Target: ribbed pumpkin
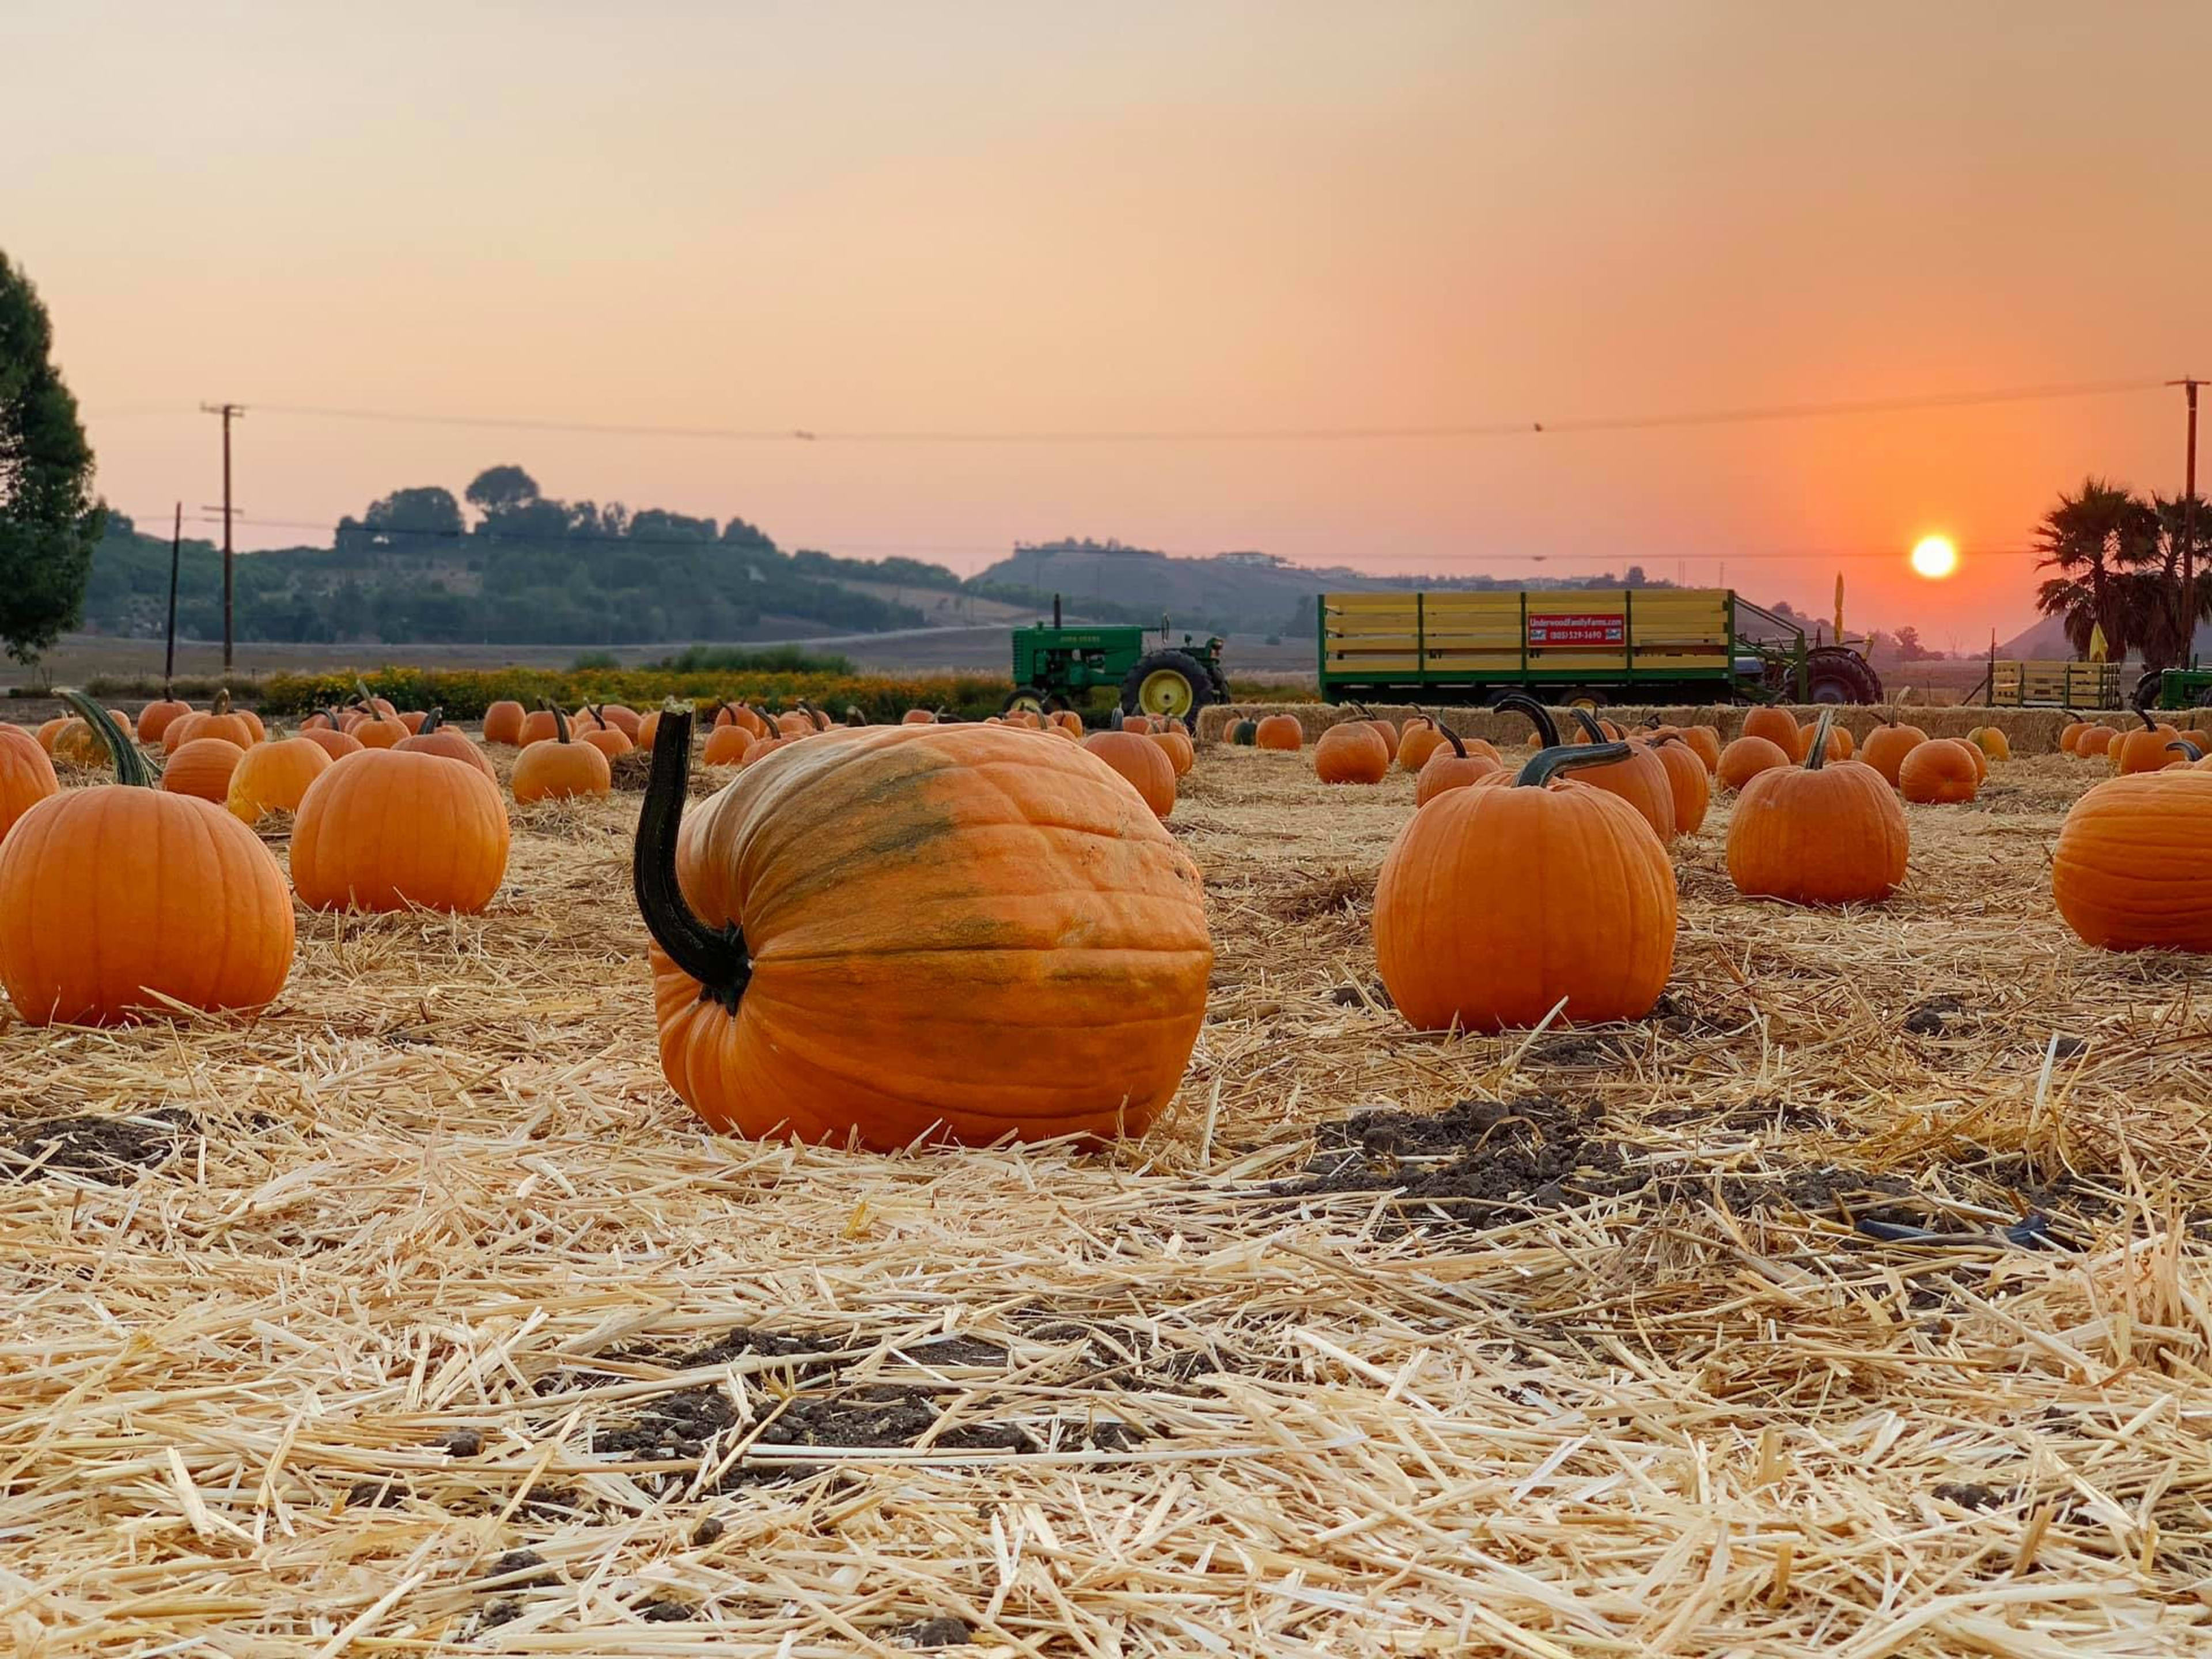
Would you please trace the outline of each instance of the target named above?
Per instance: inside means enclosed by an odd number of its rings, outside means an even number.
[[[635,747],[650,750],[657,740],[660,711],[655,709],[647,711],[641,716],[639,729],[635,740]]]
[[[1371,720],[1354,720],[1334,725],[1324,732],[1315,747],[1314,762],[1316,776],[1327,784],[1379,784],[1390,766],[1390,751]]]
[[[2122,775],[2158,770],[2172,758],[2166,745],[2180,736],[2174,726],[2154,720],[2148,714],[2138,714],[2142,726],[2124,731],[2111,742],[2110,757],[2114,772]]]
[[[186,740],[167,760],[160,785],[167,793],[185,794],[220,805],[227,804],[233,775],[247,750],[226,738],[205,737]]]
[[[669,1083],[708,1123],[724,1130],[890,1151],[927,1138],[982,1146],[998,1139],[1141,1133],[1177,1087],[1201,1024],[1212,958],[1197,870],[1136,793],[1095,753],[981,724],[869,728],[794,744],[684,817],[690,714],[666,712],[638,831],[635,884],[651,935],[660,1053]]]
[[[433,709],[426,718],[420,730],[394,746],[396,750],[438,755],[471,765],[489,781],[497,783],[497,773],[480,747],[463,732],[444,721],[441,709]]]
[[[256,722],[233,710],[228,689],[218,691],[209,711],[179,715],[164,726],[161,740],[166,753],[173,754],[182,744],[197,739],[211,738],[227,740],[242,750],[252,746],[258,740]]]
[[[767,736],[753,741],[746,750],[739,765],[741,770],[767,758],[770,754],[799,740],[775,736]]]
[[[1132,785],[1158,819],[1169,817],[1176,801],[1177,775],[1159,734],[1142,734],[1122,732],[1101,732],[1089,735],[1082,744]]]
[[[1765,770],[1790,766],[1790,758],[1779,744],[1764,737],[1753,736],[1735,738],[1723,749],[1716,773],[1716,781],[1725,790],[1741,790],[1751,778]]]
[[[1680,736],[1705,765],[1709,775],[1717,770],[1722,749],[1717,727],[1701,724],[1680,728]]]
[[[144,759],[106,712],[74,692],[64,694],[102,734],[117,758],[117,782],[53,794],[25,812],[0,845],[0,981],[26,1022],[106,1024],[166,1012],[165,1000],[208,1012],[257,1009],[276,998],[289,973],[295,940],[292,906],[278,865],[250,830],[208,802],[155,789]]]
[[[1488,775],[1503,771],[1503,762],[1494,746],[1481,739],[1466,740],[1448,728],[1440,728],[1443,742],[1425,762],[1416,781],[1416,805],[1425,805],[1437,796],[1449,791],[1474,785]]]
[[[2062,728],[2057,742],[2059,752],[2070,755],[2075,752],[2076,745],[2082,732],[2087,729],[2087,723],[2074,714],[2074,711],[2067,710],[2068,714],[2075,716]]]
[[[303,726],[301,735],[303,738],[314,743],[335,760],[363,749],[360,740],[341,728],[334,714],[326,724],[318,726]]]
[[[1784,752],[1785,759],[1792,754],[1799,739],[1800,725],[1787,710],[1775,705],[1759,705],[1747,712],[1740,728],[1739,737],[1762,737],[1773,743]]]
[[[497,890],[505,871],[510,839],[507,813],[498,790],[475,769],[436,755],[395,749],[361,750],[337,761],[310,784],[295,816],[291,849],[291,870],[298,896],[308,908],[389,911],[416,907],[465,913],[481,910]],[[405,825],[404,834],[390,833],[392,825]]]
[[[2212,953],[2212,772],[2126,775],[2095,784],[2075,803],[2062,828],[2053,855],[2052,893],[2060,915],[2085,943],[2100,948],[2125,951],[2153,949]]]
[[[1828,728],[1826,761],[1839,761],[1852,758],[1855,747],[1853,737],[1849,729],[1838,724],[1831,723]],[[1792,760],[1801,763],[1808,758],[1819,722],[1802,726],[1792,750]]]
[[[1970,734],[1970,740],[1978,746],[1987,759],[1992,762],[2008,761],[2011,757],[2008,737],[2002,728],[1986,726],[1974,729]]]
[[[1909,849],[1909,829],[1895,792],[1880,773],[1861,761],[1826,761],[1825,744],[1812,747],[1802,766],[1771,769],[1749,778],[1740,794],[1729,823],[1726,849],[1729,875],[1739,892],[1804,904],[1871,902],[1887,896],[1905,878]]]
[[[714,722],[716,727],[732,724],[738,725],[755,738],[769,735],[769,723],[758,712],[742,703],[734,704],[724,703],[718,708]]]
[[[1668,732],[1651,740],[1648,749],[1664,766],[1674,799],[1675,833],[1685,835],[1695,834],[1701,827],[1710,806],[1711,779],[1702,758],[1690,748],[1680,732]]]
[[[635,746],[629,738],[618,727],[603,726],[599,729],[580,735],[579,740],[598,750],[611,761],[631,751]]]
[[[1418,775],[1432,752],[1444,745],[1444,738],[1437,721],[1432,717],[1418,714],[1406,720],[1400,732],[1396,763],[1407,773]]]
[[[1072,710],[1061,709],[1051,713],[1047,718],[1049,725],[1067,732],[1079,740],[1085,735],[1081,716]]]
[[[193,712],[189,703],[179,700],[165,699],[149,702],[141,712],[136,727],[137,739],[143,744],[159,743],[171,721]]]
[[[1905,799],[1918,804],[1954,804],[1973,800],[1978,790],[1979,769],[1972,747],[1958,739],[1934,738],[1914,747],[1905,757],[1899,769],[1899,787]]]
[[[2118,734],[2113,728],[2100,724],[2090,724],[2077,736],[2074,752],[2079,757],[2087,758],[2105,758]]]
[[[1607,738],[1603,725],[1586,710],[1577,707],[1571,711],[1582,732],[1584,744],[1622,747],[1627,752],[1616,761],[1577,769],[1576,781],[1621,796],[1642,814],[1663,844],[1670,842],[1678,832],[1674,792],[1665,763],[1642,742]],[[1524,708],[1549,725],[1549,714],[1530,699]],[[1500,698],[1495,707],[1508,707],[1508,699]]]
[[[1926,732],[1916,726],[1887,720],[1873,728],[1862,748],[1859,758],[1882,775],[1893,787],[1898,784],[1902,763],[1911,751],[1929,740]]]
[[[557,734],[559,726],[550,705],[530,712],[526,717],[518,746],[526,749],[536,743],[553,739]]]
[[[638,742],[642,717],[637,711],[620,703],[605,703],[592,706],[592,712],[603,728],[611,728],[619,731],[635,744]]]
[[[64,715],[44,721],[36,730],[34,737],[43,750],[51,757],[59,734],[72,724],[74,717]]]
[[[1985,781],[1988,776],[1990,763],[1986,753],[1969,738],[1951,738],[1947,740],[1957,743],[1966,750],[1975,768],[1977,781]]]
[[[1304,747],[1303,726],[1296,716],[1286,714],[1273,714],[1263,718],[1258,722],[1255,739],[1255,747],[1263,750],[1285,752],[1296,752]]]
[[[778,713],[774,722],[778,735],[787,738],[810,735],[818,729],[811,715],[801,708]]]
[[[572,738],[563,711],[553,705],[555,736],[525,746],[516,761],[509,781],[515,800],[520,804],[611,793],[611,774],[607,757],[598,749]]]
[[[89,768],[108,764],[109,755],[98,727],[80,718],[69,720],[54,737],[51,744],[52,758],[77,768]]]
[[[2166,771],[2193,768],[2203,763],[2208,751],[2191,737],[2176,738],[2166,746],[2173,757],[2160,770]]]
[[[295,813],[307,787],[335,762],[328,750],[305,736],[257,745],[243,753],[231,774],[224,805],[232,815],[251,826],[272,812]],[[173,771],[182,753],[170,763]]]
[[[483,731],[485,742],[515,747],[520,747],[526,712],[520,702],[514,700],[501,700],[488,705],[483,716]]]
[[[59,782],[50,758],[32,732],[19,725],[0,724],[0,839],[29,808],[59,792]]]
[[[742,726],[733,722],[726,725],[716,724],[709,732],[702,755],[702,763],[708,766],[736,766],[743,763],[750,750],[762,740]]]
[[[1577,1024],[1637,1018],[1649,1012],[1671,970],[1676,924],[1676,888],[1664,846],[1643,816],[1621,798],[1562,777],[1571,768],[1619,763],[1626,744],[1548,747],[1528,761],[1514,781],[1446,791],[1417,811],[1398,836],[1383,864],[1375,897],[1374,933],[1378,969],[1395,1004],[1416,1029],[1491,1030],[1536,1024],[1565,999],[1565,1018]]]
[[[411,710],[398,712],[395,717],[404,727],[409,736],[418,735],[428,715],[427,711]]]
[[[1178,778],[1187,775],[1194,764],[1194,748],[1190,738],[1179,730],[1167,730],[1149,734],[1151,741],[1161,747],[1170,760],[1174,775]]]

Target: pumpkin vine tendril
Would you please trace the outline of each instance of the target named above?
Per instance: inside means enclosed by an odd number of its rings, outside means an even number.
[[[702,985],[702,997],[735,1012],[750,981],[751,966],[743,933],[734,923],[716,930],[702,921],[684,901],[676,872],[681,820],[687,795],[693,709],[690,704],[671,699],[662,709],[635,842],[633,872],[635,898],[649,933],[676,965]]]

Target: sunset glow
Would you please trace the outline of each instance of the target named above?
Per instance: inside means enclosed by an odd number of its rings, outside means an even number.
[[[1920,576],[1932,580],[1946,579],[1954,574],[1959,565],[1959,556],[1955,546],[1950,538],[1939,535],[1930,535],[1922,539],[1914,546],[1910,556],[1911,567]]]

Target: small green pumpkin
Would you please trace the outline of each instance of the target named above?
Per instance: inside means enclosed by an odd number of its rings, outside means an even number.
[[[1230,728],[1231,741],[1237,746],[1251,746],[1255,745],[1258,728],[1256,720],[1248,718],[1234,722]]]

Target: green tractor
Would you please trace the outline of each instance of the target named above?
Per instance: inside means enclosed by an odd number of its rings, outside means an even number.
[[[2146,672],[2138,680],[2132,704],[2138,711],[2175,710],[2194,708],[2212,708],[2212,665],[2192,665]]]
[[[1158,649],[1146,650],[1147,630],[1136,626],[1066,627],[1062,623],[1060,597],[1054,595],[1052,623],[1012,630],[1012,680],[1015,688],[1003,708],[1041,713],[1082,703],[1100,685],[1115,689],[1121,712],[1179,716],[1189,721],[1204,705],[1229,699],[1227,683],[1221,666],[1222,638],[1214,635],[1200,643],[1187,633],[1175,643],[1164,617]]]

